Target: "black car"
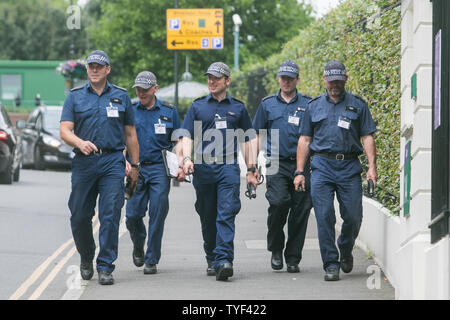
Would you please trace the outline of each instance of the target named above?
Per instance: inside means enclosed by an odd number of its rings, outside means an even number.
[[[0,184],[10,184],[14,181],[18,181],[19,180],[22,157],[21,138],[20,134],[12,124],[8,115],[4,107],[0,103]]]
[[[60,137],[59,129],[62,107],[60,106],[39,106],[32,111],[28,117],[27,121],[18,121],[17,126],[22,129],[23,143],[23,167],[32,167],[38,170],[43,170],[48,167],[70,169],[72,160],[74,154],[71,147],[64,142]]]

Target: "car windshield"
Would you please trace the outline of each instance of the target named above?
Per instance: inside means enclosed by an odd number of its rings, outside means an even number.
[[[44,120],[44,128],[48,130],[59,130],[61,114],[62,112],[62,108],[57,108],[59,109],[47,109],[47,110],[43,118]]]
[[[4,107],[0,107],[0,128],[4,128],[3,129],[9,126],[11,126],[11,124],[8,117],[7,112],[2,108]]]

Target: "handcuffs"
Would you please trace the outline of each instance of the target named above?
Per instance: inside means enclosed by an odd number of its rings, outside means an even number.
[[[256,189],[254,185],[250,183],[248,183],[247,186],[247,191],[245,191],[245,196],[247,196],[250,200],[254,198],[256,198]],[[261,172],[261,168],[259,165],[258,169],[259,177],[257,186],[263,183],[264,181],[264,176],[259,172]],[[247,169],[248,172],[253,172],[253,174],[256,170],[256,167],[252,167]]]

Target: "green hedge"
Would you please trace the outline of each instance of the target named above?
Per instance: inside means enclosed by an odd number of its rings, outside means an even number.
[[[378,0],[374,1],[358,0],[346,0],[323,18],[313,23],[284,45],[282,52],[271,56],[265,63],[244,66],[240,73],[234,74],[231,89],[232,94],[244,100],[252,117],[264,96],[277,91],[279,87],[276,78],[276,73],[280,63],[288,59],[296,61],[300,68],[299,92],[315,96],[322,94],[325,90],[322,75],[324,65],[331,59],[341,60],[345,63],[349,76],[347,90],[363,97],[368,103],[378,129],[376,134],[378,181],[379,187],[376,191],[376,198],[395,214],[399,214],[400,166],[400,65],[401,53],[400,36],[400,1],[392,0]]]

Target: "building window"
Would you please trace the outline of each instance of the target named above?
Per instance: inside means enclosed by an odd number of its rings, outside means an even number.
[[[18,95],[21,96],[22,94],[22,77],[21,75],[13,74],[2,74],[0,79],[1,99],[4,100],[14,100]]]

